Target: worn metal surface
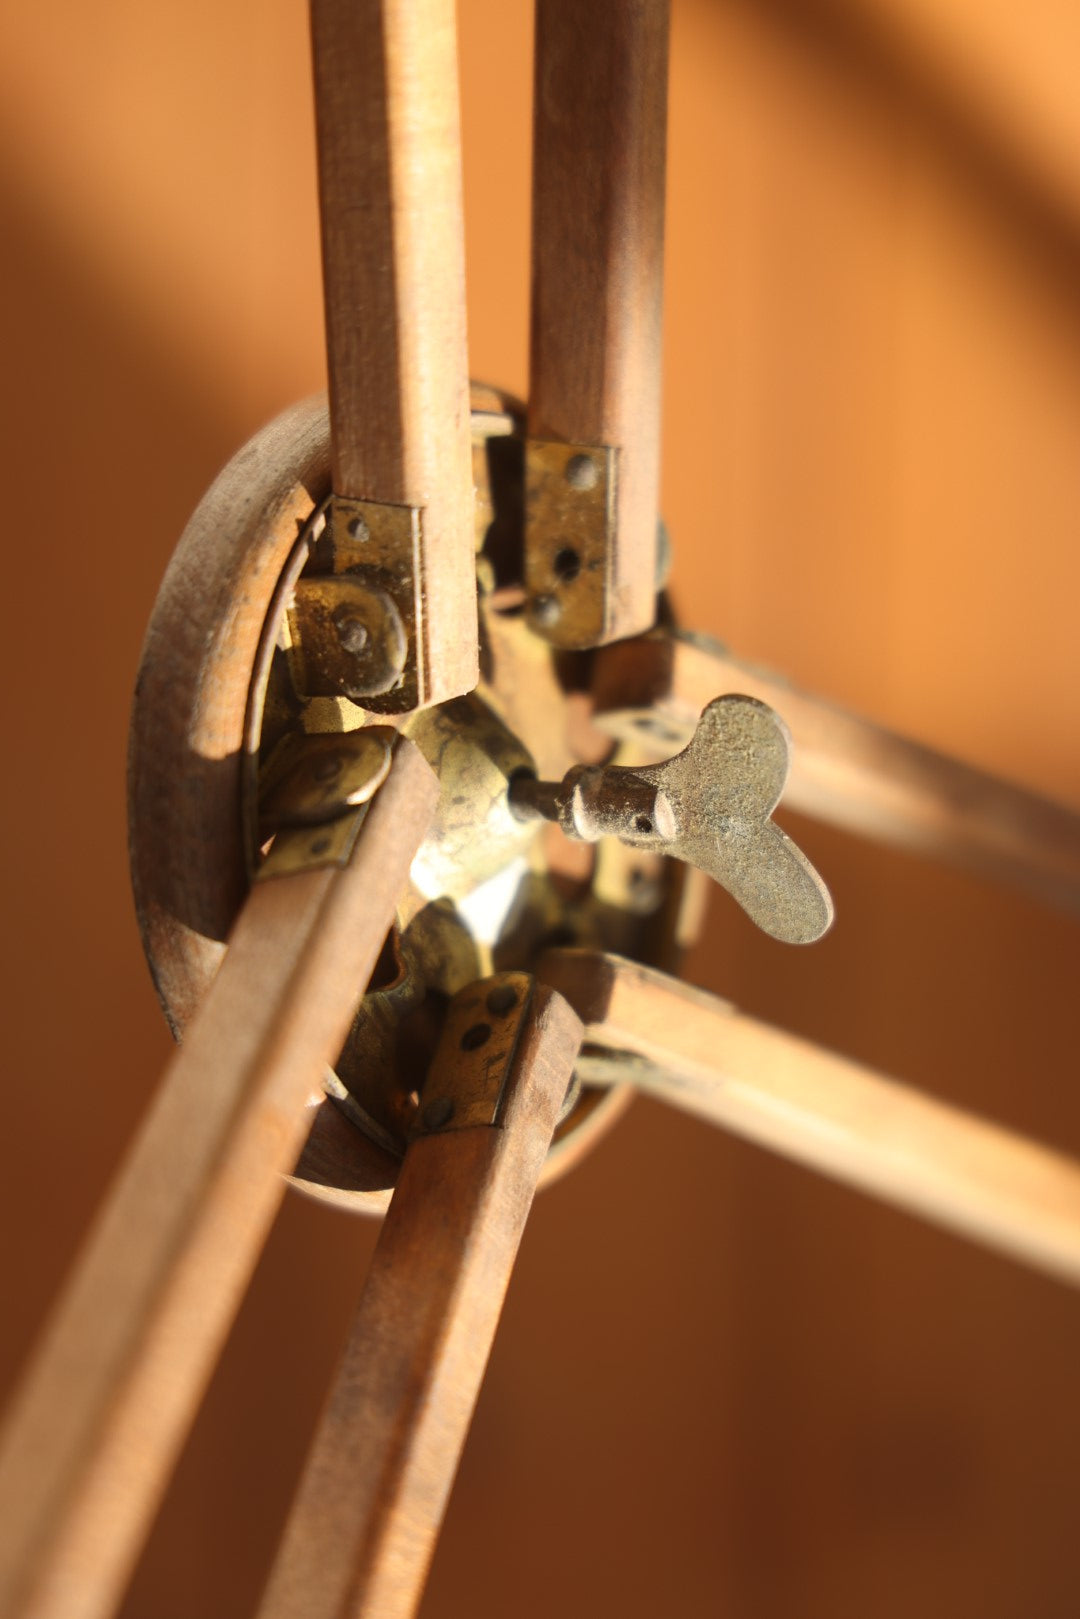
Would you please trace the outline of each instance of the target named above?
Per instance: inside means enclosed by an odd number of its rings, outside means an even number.
[[[508,783],[517,771],[532,769],[531,754],[476,693],[410,716],[403,729],[426,758],[440,779],[440,800],[433,827],[413,866],[413,882],[430,899],[445,895],[459,900],[524,854],[534,840],[534,829],[526,826],[511,812],[508,801]]]
[[[406,668],[409,640],[398,606],[386,589],[366,577],[349,574],[338,576],[303,578],[297,582],[289,614],[297,690],[306,697],[345,695],[356,700],[389,693],[400,681]]]
[[[332,632],[341,645],[338,625],[353,619],[367,637],[359,652],[347,653],[346,673],[352,689],[343,681],[336,689],[364,699],[365,706],[378,713],[405,713],[423,701],[428,682],[425,607],[421,569],[424,515],[417,507],[335,497],[329,503],[325,531],[316,548],[316,571],[298,586],[299,601],[323,572],[347,577],[369,592],[368,603],[336,604]]]
[[[321,825],[368,801],[384,780],[390,768],[396,733],[388,727],[374,726],[346,734],[299,735],[287,739],[283,757],[275,756],[267,773],[267,781],[260,807],[261,828],[268,833],[287,827]]]
[[[618,493],[617,480],[618,451],[609,447],[528,440],[525,449],[525,575],[529,621],[536,632],[557,648],[580,649],[596,646],[605,638],[609,618]]]
[[[626,843],[661,852],[700,868],[726,889],[765,933],[789,943],[809,943],[822,936],[833,920],[833,906],[823,881],[793,841],[770,818],[781,796],[789,768],[789,736],[782,720],[766,705],[754,699],[732,694],[709,703],[687,748],[670,760],[649,766],[574,767],[560,783],[540,782],[521,775],[511,785],[512,802],[523,816],[540,815],[558,822],[569,836],[590,842],[611,834]]]
[[[414,1129],[416,1136],[497,1123],[503,1094],[533,993],[533,979],[527,973],[507,972],[474,982],[461,991],[450,1003],[433,1063],[421,1094]]]
[[[273,834],[275,840],[253,879],[259,882],[303,870],[346,864],[349,860],[370,802],[389,772],[398,734],[386,727],[375,727],[343,735],[302,735],[287,739],[283,747],[287,759],[279,770],[272,770],[260,814],[262,836]]]

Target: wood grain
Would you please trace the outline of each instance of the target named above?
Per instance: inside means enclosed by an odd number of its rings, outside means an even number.
[[[129,740],[129,838],[133,890],[140,929],[158,993],[174,1033],[180,1034],[205,996],[246,890],[250,852],[242,799],[246,761],[245,730],[253,668],[278,580],[314,505],[329,493],[326,399],[317,397],[292,406],[255,435],[232,458],[201,501],[181,537],[162,582],[146,634],[136,686]]]
[[[565,994],[585,1021],[587,1039],[644,1060],[612,1070],[611,1083],[632,1079],[638,1088],[772,1150],[1080,1286],[1080,1164],[1009,1131],[934,1100],[848,1060],[747,1017],[728,1003],[622,958],[569,950],[548,952],[539,965],[540,976]],[[602,1077],[590,1069],[590,1083]]]
[[[526,1217],[580,1044],[581,1024],[561,997],[538,989],[509,1078],[499,1124],[468,1127],[419,1138],[408,1148],[341,1366],[318,1430],[259,1619],[403,1619],[415,1611],[481,1382]]]
[[[103,1619],[118,1600],[270,1225],[308,1125],[307,1104],[337,1053],[386,934],[413,856],[429,824],[437,793],[436,780],[417,751],[402,741],[387,780],[373,802],[348,866],[316,869],[255,884],[234,929],[225,959],[162,1083],[30,1369],[0,1445],[0,1608],[6,1619]]]
[[[790,729],[793,745],[791,768],[783,803],[792,809],[873,840],[971,871],[993,882],[1004,882],[1046,903],[1080,916],[1080,814],[901,736],[790,685],[784,678],[733,658],[726,651],[694,641],[651,636],[603,650],[595,660],[594,685],[597,724],[620,734],[651,735],[674,751],[688,741],[702,709],[719,694],[737,691],[775,707]]]
[[[345,497],[422,508],[421,576],[424,630],[422,702],[437,702],[472,689],[478,677],[460,138],[454,0],[314,0],[311,7],[334,492]]]
[[[598,642],[641,632],[654,622],[659,468],[660,377],[669,10],[668,0],[599,0],[586,7],[574,0],[537,0],[532,223],[532,285],[528,433],[534,439],[617,447],[616,539],[609,561],[606,623]]]

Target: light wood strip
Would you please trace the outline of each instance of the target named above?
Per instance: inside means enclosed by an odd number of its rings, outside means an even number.
[[[315,1440],[260,1614],[263,1619],[404,1619],[417,1605],[495,1332],[520,1237],[580,1042],[581,1025],[562,998],[538,989],[508,1083],[500,1125],[467,1127],[420,1138],[408,1148],[376,1250],[354,1327]],[[507,1612],[513,1611],[514,1592],[506,1592]]]
[[[530,438],[617,448],[616,540],[607,565],[607,621],[598,642],[641,632],[654,622],[659,472],[660,378],[669,15],[668,0],[538,0],[536,15],[530,386],[527,425]]]
[[[436,779],[416,750],[401,742],[389,777],[373,802],[348,866],[308,871],[255,884],[235,926],[222,967],[173,1060],[54,1315],[12,1410],[0,1451],[0,1608],[5,1619],[104,1619],[118,1601],[269,1228],[309,1124],[307,1100],[321,1091],[321,1074],[337,1055],[386,933],[437,796]]]
[[[467,368],[461,158],[454,0],[311,0],[334,492],[350,498],[422,508],[423,702],[436,702],[472,689],[478,677],[470,421]]]
[[[1012,1132],[934,1100],[848,1060],[745,1016],[726,1002],[620,958],[579,951],[551,951],[540,962],[539,975],[566,995],[585,1022],[587,1039],[644,1060],[611,1069],[609,1083],[632,1082],[647,1092],[789,1158],[1080,1286],[1080,1164]],[[589,1073],[590,1083],[603,1078],[599,1067]]]
[[[672,753],[686,743],[703,708],[718,695],[735,691],[765,701],[782,716],[792,735],[791,771],[782,803],[791,809],[870,839],[970,871],[993,882],[1005,882],[1047,904],[1080,916],[1080,814],[897,734],[788,684],[782,677],[736,659],[722,649],[693,641],[649,636],[601,651],[596,660],[594,688],[598,724],[619,734],[651,737]]]

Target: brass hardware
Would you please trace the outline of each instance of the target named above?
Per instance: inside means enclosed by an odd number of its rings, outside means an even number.
[[[833,920],[833,906],[823,881],[800,850],[771,819],[788,775],[790,739],[785,724],[770,707],[752,698],[731,695],[716,699],[705,708],[691,742],[676,756],[655,766],[574,766],[559,784],[520,775],[511,784],[511,804],[522,818],[543,817],[557,822],[568,836],[590,842],[611,834],[629,845],[679,858],[707,873],[725,888],[763,931],[785,942],[808,943],[822,936]]]
[[[403,713],[421,705],[427,698],[426,641],[423,598],[419,587],[423,515],[420,508],[332,496],[326,512],[326,527],[315,545],[316,572],[298,582],[293,619],[300,643],[310,620],[320,651],[308,658],[301,653],[303,672],[328,681],[310,695],[345,693],[375,713]],[[355,583],[331,587],[326,575]],[[310,589],[319,584],[328,588],[324,597]]]
[[[413,881],[431,898],[443,895],[458,900],[524,854],[534,840],[535,830],[513,815],[508,802],[508,784],[516,772],[533,768],[530,754],[476,692],[408,717],[402,732],[416,745],[440,778],[440,798],[431,829],[413,865]]]
[[[345,695],[357,700],[387,693],[400,682],[408,658],[408,639],[398,606],[386,589],[353,574],[300,578],[289,614],[297,691],[308,697]]]
[[[451,1001],[431,1069],[421,1095],[414,1133],[422,1135],[479,1125],[496,1125],[503,1093],[533,991],[532,976],[510,971],[471,983]]]
[[[616,448],[529,440],[525,446],[526,582],[529,620],[534,630],[554,646],[567,649],[584,649],[600,643],[608,627],[611,564],[615,530],[617,491],[617,452]]]
[[[342,865],[348,861],[371,799],[389,772],[397,734],[388,727],[370,727],[346,734],[304,735],[288,738],[271,763],[260,811],[260,835],[275,834],[272,847],[256,873],[257,881],[316,867]]]
[[[396,733],[387,727],[375,726],[344,734],[304,735],[290,741],[284,756],[276,756],[268,773],[268,783],[261,802],[261,819],[268,832],[286,827],[321,825],[368,801],[384,780],[389,770]]]

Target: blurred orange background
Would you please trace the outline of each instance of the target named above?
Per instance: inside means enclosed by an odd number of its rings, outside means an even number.
[[[674,597],[687,623],[894,727],[1080,807],[1080,682],[1076,677],[1080,439],[1080,10],[1047,0],[1019,9],[992,0],[674,0],[663,499],[675,543]],[[1080,1607],[1075,1481],[1080,1471],[1080,1300],[1063,1288],[642,1101],[588,1161],[537,1202],[422,1612],[437,1616],[733,1615],[733,1619],[1073,1619]],[[220,464],[266,417],[324,384],[306,15],[301,0],[43,0],[2,10],[0,60],[5,483],[8,514],[4,969],[3,1389],[10,1387],[169,1049],[136,937],[125,864],[124,751],[129,699],[144,625],[175,537]],[[688,976],[785,1026],[1080,1154],[1074,924],[1028,903],[806,824],[796,830],[837,895],[836,931],[812,952],[788,951],[758,935],[718,895]],[[132,1587],[126,1619],[232,1619],[251,1611],[377,1230],[290,1194]],[[472,372],[525,391],[531,6],[510,0],[460,0]]]

